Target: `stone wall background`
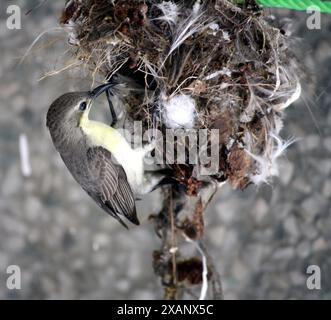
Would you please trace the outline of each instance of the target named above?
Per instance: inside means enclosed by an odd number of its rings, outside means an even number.
[[[127,232],[95,206],[72,179],[53,147],[45,127],[45,116],[50,102],[62,93],[83,86],[82,81],[67,74],[38,81],[41,76],[55,67],[64,53],[65,39],[59,32],[42,42],[45,48],[38,47],[21,66],[16,64],[33,40],[44,30],[57,26],[57,16],[62,5],[60,1],[50,1],[29,15],[22,15],[23,30],[11,31],[6,28],[6,9],[9,4],[21,4],[25,12],[39,1],[16,1],[2,0],[0,6],[0,186],[0,299],[85,299],[153,299],[162,297],[162,290],[152,271],[152,251],[159,246],[151,225],[147,220],[148,216],[157,206],[157,195],[149,195],[139,213],[143,225]],[[264,186],[257,190],[253,186],[242,192],[223,187],[206,216],[207,241],[221,275],[226,299],[331,299],[331,76],[331,15],[323,14],[322,30],[307,30],[305,13],[272,10],[279,25],[286,18],[291,18],[295,37],[301,38],[293,43],[298,49],[303,68],[311,70],[304,82],[303,98],[287,110],[283,137],[301,137],[300,141],[290,147],[282,163],[280,177],[270,186]],[[29,141],[31,156],[32,176],[26,179],[21,174],[18,142],[20,133],[25,133]],[[22,291],[6,290],[6,267],[11,264],[20,265],[22,272]],[[322,272],[322,290],[309,291],[306,286],[306,270],[309,265],[319,265]],[[63,40],[52,43],[58,37]]]

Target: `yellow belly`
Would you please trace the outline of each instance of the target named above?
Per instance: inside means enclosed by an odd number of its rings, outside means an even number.
[[[112,153],[116,153],[119,148],[124,148],[129,147],[128,143],[122,135],[115,129],[101,122],[89,120],[83,116],[80,122],[80,126],[85,134],[86,134],[94,145],[98,146],[102,146]]]
[[[143,181],[143,152],[137,150],[133,150],[125,138],[121,135],[119,131],[103,123],[86,119],[83,116],[80,122],[80,126],[85,134],[88,136],[93,145],[97,146],[101,146],[110,151],[119,164],[124,168],[129,182],[134,192],[138,190]]]

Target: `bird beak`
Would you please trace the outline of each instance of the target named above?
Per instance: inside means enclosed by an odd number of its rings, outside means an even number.
[[[91,91],[89,93],[90,98],[93,100],[97,98],[99,96],[104,92],[108,90],[109,89],[115,85],[112,83],[105,83],[107,84],[103,84],[97,87]]]

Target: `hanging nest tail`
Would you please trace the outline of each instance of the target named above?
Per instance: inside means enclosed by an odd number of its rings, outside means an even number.
[[[177,1],[69,0],[61,17],[61,23],[69,31],[69,42],[75,49],[75,55],[84,67],[90,70],[95,80],[107,77],[117,79],[123,84],[117,105],[125,111],[130,121],[142,120],[144,129],[154,128],[163,132],[167,129],[219,129],[218,140],[219,148],[217,169],[208,178],[219,183],[227,181],[235,188],[244,188],[251,183],[258,184],[269,181],[270,177],[277,174],[277,159],[289,144],[279,137],[284,109],[300,96],[301,88],[296,74],[295,61],[289,49],[288,40],[282,31],[270,25],[264,13],[254,0]],[[188,158],[186,163],[170,164],[174,178],[185,187],[187,195],[195,195],[199,189],[201,165],[189,163]],[[187,139],[178,139],[177,143],[183,144],[188,148]],[[209,150],[213,145],[207,141],[205,147]]]

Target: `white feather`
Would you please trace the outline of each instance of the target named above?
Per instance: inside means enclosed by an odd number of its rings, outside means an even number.
[[[289,106],[293,103],[300,98],[302,92],[302,88],[300,83],[298,80],[296,88],[292,95],[288,98],[289,99],[277,108],[277,106],[273,107],[278,110],[283,110]]]
[[[178,48],[189,38],[196,33],[200,32],[211,25],[211,23],[208,24],[205,18],[201,9],[200,1],[197,1],[194,6],[190,15],[182,22],[177,24],[177,34],[175,34],[174,40],[168,53],[163,62],[162,67],[165,62],[174,51]]]

